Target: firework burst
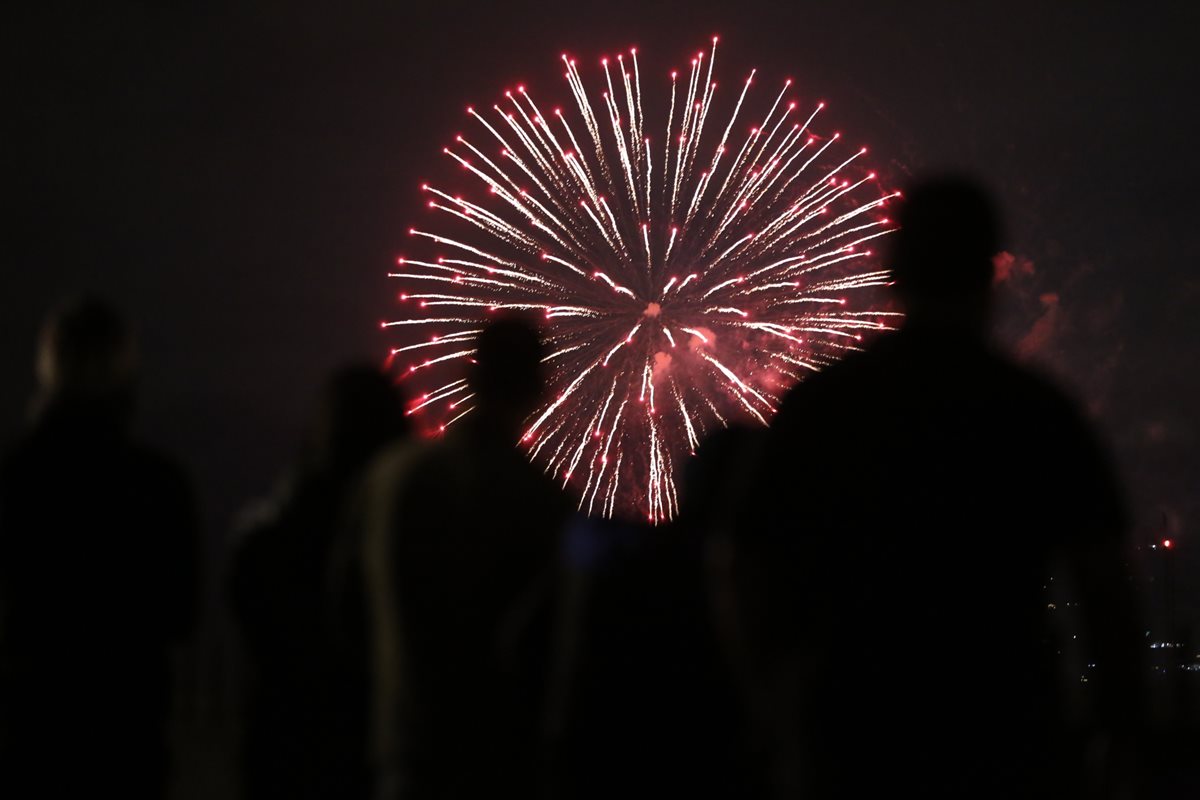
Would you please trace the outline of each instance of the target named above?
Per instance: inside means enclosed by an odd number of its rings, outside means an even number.
[[[443,152],[473,178],[474,194],[423,184],[429,208],[447,219],[433,231],[409,229],[427,256],[397,259],[407,314],[383,327],[428,334],[391,350],[397,367],[429,387],[408,410],[433,420],[431,431],[443,431],[473,411],[473,396],[462,373],[489,314],[501,309],[531,310],[543,316],[550,392],[526,424],[520,443],[531,458],[573,491],[583,512],[608,516],[636,513],[653,522],[673,518],[680,507],[674,475],[711,428],[745,420],[766,425],[789,385],[859,346],[863,333],[888,328],[888,313],[870,310],[868,289],[890,280],[872,256],[871,243],[891,230],[882,208],[891,197],[860,164],[866,148],[846,151],[837,133],[822,137],[812,127],[825,104],[802,110],[786,80],[764,112],[745,120],[755,74],[752,70],[718,120],[713,49],[695,54],[687,74],[672,72],[666,114],[656,122],[647,117],[636,48],[599,64],[603,80],[589,93],[573,58],[561,56],[575,111],[540,107],[521,85],[489,109],[466,109],[479,128],[479,138],[460,136]]]

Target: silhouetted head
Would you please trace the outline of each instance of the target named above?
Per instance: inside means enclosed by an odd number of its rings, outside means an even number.
[[[84,297],[65,304],[49,317],[42,331],[36,361],[36,371],[41,405],[81,405],[101,409],[126,410],[132,402],[137,366],[136,343],[128,325],[117,311],[100,299]]]
[[[898,217],[899,229],[892,239],[892,265],[898,293],[911,323],[952,325],[983,330],[993,272],[993,258],[1000,246],[1000,223],[994,204],[986,190],[970,178],[949,175],[918,182],[905,193]]]
[[[382,448],[408,432],[408,418],[404,415],[403,399],[395,383],[372,365],[350,365],[335,371],[325,384],[317,429],[318,458],[325,466],[338,470],[353,470],[362,466]]]
[[[515,425],[534,410],[543,388],[543,350],[537,327],[530,319],[522,315],[508,314],[491,322],[478,336],[474,365],[469,380],[472,389],[477,395],[481,411]]]

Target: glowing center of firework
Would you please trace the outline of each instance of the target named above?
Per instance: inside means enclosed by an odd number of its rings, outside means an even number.
[[[506,309],[541,312],[550,381],[545,402],[527,422],[520,441],[531,459],[572,489],[583,511],[607,516],[636,513],[656,523],[679,513],[675,476],[681,462],[711,429],[746,420],[766,424],[790,385],[857,347],[863,332],[887,329],[887,313],[873,311],[861,291],[890,280],[863,245],[891,230],[880,210],[890,197],[856,161],[867,152],[838,153],[839,134],[821,135],[812,126],[824,103],[801,112],[787,80],[764,114],[747,123],[741,116],[755,72],[719,113],[713,77],[713,50],[692,55],[690,75],[671,72],[669,97],[654,105],[642,92],[637,50],[601,62],[603,77],[589,95],[575,61],[563,55],[566,78],[578,112],[544,114],[523,85],[489,109],[466,111],[481,126],[482,142],[459,136],[444,152],[481,184],[476,194],[424,185],[429,208],[458,229],[441,234],[412,228],[409,232],[436,252],[399,261],[409,317],[384,324],[436,333],[393,349],[392,356],[431,347],[432,355],[402,368],[414,380],[440,373],[408,411],[433,417],[430,433],[444,431],[475,408],[465,371],[490,312]],[[661,116],[646,115],[644,106],[660,109]],[[651,130],[666,133],[653,143]]]

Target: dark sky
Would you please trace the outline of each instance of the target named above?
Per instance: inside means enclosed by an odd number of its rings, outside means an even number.
[[[1200,565],[1196,408],[1200,407],[1195,310],[1200,298],[1196,145],[1196,14],[1167,3],[1108,10],[1095,3],[790,3],[582,4],[539,7],[502,3],[481,11],[466,3],[355,4],[353,12],[293,3],[261,3],[251,10],[160,10],[157,4],[114,4],[89,11],[42,9],[3,26],[5,236],[0,281],[0,433],[18,429],[32,388],[31,355],[39,320],[60,296],[86,289],[101,291],[129,311],[145,340],[143,432],[177,452],[195,473],[214,534],[224,530],[236,505],[264,491],[298,444],[319,378],[346,358],[380,359],[389,345],[377,323],[395,313],[385,273],[421,209],[420,178],[450,173],[438,151],[463,124],[465,103],[490,100],[521,79],[540,97],[569,99],[556,57],[567,49],[586,67],[602,54],[638,44],[645,80],[681,64],[716,32],[723,36],[716,74],[731,82],[757,66],[766,86],[791,75],[802,99],[830,101],[829,120],[872,149],[872,160],[891,181],[947,165],[974,171],[995,188],[1008,211],[1010,270],[1000,289],[1000,337],[1020,355],[1052,372],[1088,407],[1120,464],[1140,535],[1156,535],[1165,523],[1183,543],[1179,558]]]

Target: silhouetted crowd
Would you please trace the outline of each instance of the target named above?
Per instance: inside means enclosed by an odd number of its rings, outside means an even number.
[[[500,316],[480,333],[468,381],[477,406],[437,439],[413,437],[399,384],[372,367],[348,367],[331,376],[308,448],[272,496],[243,517],[223,584],[245,657],[240,785],[245,798],[555,798],[1134,797],[1142,686],[1137,610],[1124,559],[1128,524],[1114,473],[1078,409],[1049,383],[1010,362],[987,342],[993,255],[1001,249],[998,216],[986,193],[954,176],[920,182],[905,195],[889,264],[904,323],[797,384],[769,428],[728,428],[709,437],[684,475],[681,519],[660,526],[586,517],[515,445],[542,395],[544,350],[536,326],[521,316]],[[0,797],[164,796],[172,652],[197,629],[197,517],[188,479],[174,462],[129,435],[138,353],[126,323],[103,302],[84,298],[57,311],[44,331],[36,364],[40,390],[27,431],[4,455],[0,487]],[[1054,583],[1076,601],[1077,625],[1054,613]]]

